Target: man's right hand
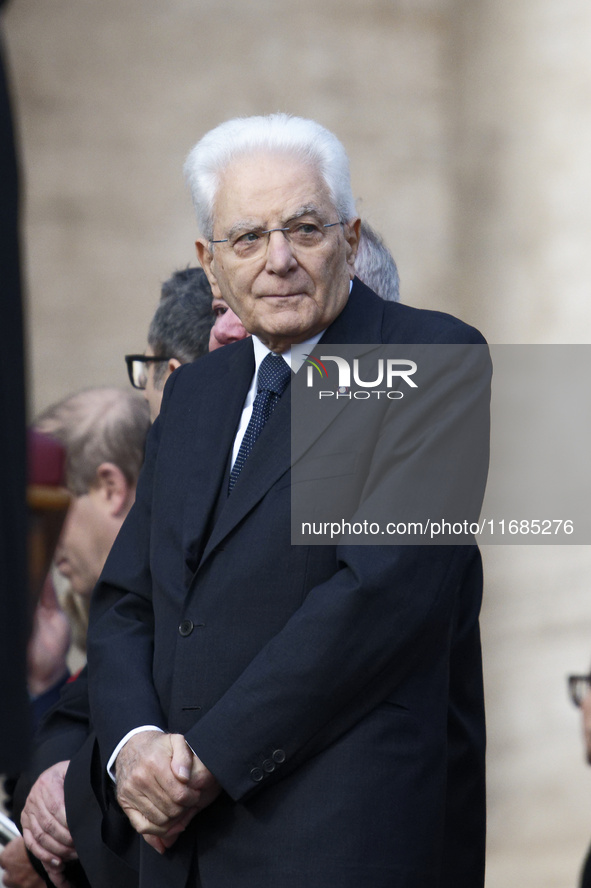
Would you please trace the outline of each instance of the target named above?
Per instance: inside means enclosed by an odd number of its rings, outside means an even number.
[[[145,731],[133,735],[121,749],[116,760],[117,799],[136,831],[142,835],[150,845],[161,853],[172,844],[196,814],[217,797],[221,788],[215,779],[199,761],[180,734],[167,734],[155,731]]]
[[[78,859],[67,824],[64,797],[64,781],[69,762],[63,761],[54,765],[42,773],[33,786],[29,794],[21,816],[21,821],[25,843],[30,852],[41,861],[55,884],[59,884],[62,879],[61,871],[65,862]]]
[[[33,868],[26,851],[23,838],[19,836],[10,841],[0,854],[0,867],[3,871],[2,884],[7,888],[44,888],[45,884]]]

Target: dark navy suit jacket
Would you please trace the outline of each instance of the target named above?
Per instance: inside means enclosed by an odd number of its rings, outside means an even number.
[[[187,879],[206,888],[301,888],[482,887],[484,862],[484,721],[478,617],[482,590],[481,560],[475,546],[292,546],[290,534],[290,402],[289,387],[262,433],[229,499],[225,491],[229,455],[254,367],[252,343],[247,339],[174,372],[166,388],[162,411],[150,435],[135,504],[111,552],[93,600],[88,646],[91,714],[104,764],[120,739],[137,725],[152,724],[182,734],[225,789],[212,807],[199,814],[173,848],[161,857],[141,842],[140,885],[184,885]],[[347,305],[320,343],[483,343],[478,332],[447,315],[383,302],[356,280]]]

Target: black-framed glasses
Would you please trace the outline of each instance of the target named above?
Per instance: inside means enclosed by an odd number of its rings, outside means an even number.
[[[571,700],[575,706],[580,707],[585,697],[591,688],[591,674],[587,675],[574,675],[568,676],[568,689]]]
[[[305,221],[298,218],[285,226],[266,230],[260,229],[244,230],[232,233],[228,238],[212,240],[212,244],[228,243],[235,255],[241,258],[252,258],[261,255],[267,248],[269,241],[270,234],[277,231],[281,232],[289,243],[296,249],[315,249],[320,247],[326,239],[328,229],[345,224],[341,221],[323,224],[315,221]]]
[[[145,390],[147,383],[147,369],[146,365],[150,363],[167,362],[171,358],[160,356],[151,356],[135,354],[125,355],[129,379],[133,387],[139,390]]]

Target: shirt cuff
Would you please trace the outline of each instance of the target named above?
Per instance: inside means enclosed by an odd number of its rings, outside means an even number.
[[[123,746],[127,743],[129,739],[136,734],[147,731],[156,731],[164,733],[163,729],[157,726],[150,725],[146,725],[135,728],[126,734],[116,747],[108,761],[107,766],[107,772],[114,783],[116,782],[116,777],[113,769],[115,764],[116,759]]]

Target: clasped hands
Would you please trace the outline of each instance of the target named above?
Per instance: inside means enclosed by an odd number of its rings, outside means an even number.
[[[160,853],[171,847],[195,815],[214,801],[221,791],[221,787],[217,780],[192,751],[181,734],[169,734],[148,730],[133,735],[120,750],[116,760],[116,784],[117,800],[136,831],[156,850]]]
[[[147,731],[133,736],[120,751],[116,761],[117,798],[134,828],[160,853],[172,846],[194,815],[214,801],[221,791],[219,783],[188,747],[182,735]],[[67,821],[64,798],[64,779],[69,763],[63,760],[42,773],[32,788],[22,814],[23,835],[28,848],[43,864],[54,884],[60,888],[71,888],[63,872],[65,863],[77,858]]]

